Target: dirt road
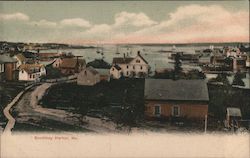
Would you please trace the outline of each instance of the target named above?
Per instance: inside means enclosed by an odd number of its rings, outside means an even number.
[[[84,123],[80,120],[78,115],[74,115],[70,113],[68,113],[62,110],[51,109],[43,108],[38,105],[37,104],[38,100],[42,97],[46,90],[48,88],[52,85],[50,84],[45,83],[37,87],[32,88],[23,95],[22,97],[14,107],[13,110],[12,114],[15,119],[16,123],[16,124],[13,130],[16,131],[61,131],[59,132],[68,131],[80,131],[84,132],[89,131],[84,125]]]

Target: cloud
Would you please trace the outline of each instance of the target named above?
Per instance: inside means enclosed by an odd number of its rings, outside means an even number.
[[[139,30],[126,35],[126,36],[117,39],[114,41],[120,43],[124,42],[133,43],[139,42],[146,43],[177,43],[200,42],[230,42],[235,41],[244,42],[249,41],[249,13],[246,11],[240,11],[232,12],[227,10],[220,6],[214,5],[207,6],[195,5],[189,5],[187,6],[179,7],[173,12],[169,14],[169,19],[161,21],[156,25],[145,27]]]
[[[44,20],[37,21],[33,21],[28,24],[33,25],[35,26],[49,28],[53,27],[53,28],[57,26],[57,23],[55,22],[49,21],[42,19]]]
[[[100,33],[100,34],[104,33],[108,33],[108,32],[112,31],[112,27],[109,25],[105,24],[101,24],[99,25],[95,25],[88,30],[87,29],[86,33],[93,34]]]
[[[114,26],[115,26],[119,27],[117,26],[132,25],[138,27],[146,26],[150,26],[158,23],[152,20],[146,15],[143,13],[129,13],[124,11],[122,12],[115,15],[115,22]]]
[[[33,26],[36,26],[46,28],[58,28],[54,32],[50,29],[46,32],[40,34],[46,37],[53,36],[54,42],[56,42],[60,40],[81,43],[100,41],[104,43],[178,43],[201,42],[249,42],[249,11],[230,11],[218,5],[185,5],[177,8],[166,16],[166,18],[161,21],[154,21],[144,13],[140,12],[138,13],[120,12],[114,15],[113,23],[109,24],[101,23],[103,24],[95,24],[81,18],[63,19],[59,21],[49,21],[44,19],[39,21],[29,21],[29,17],[26,15],[21,13],[7,14],[0,14],[0,19],[21,19]]]
[[[74,18],[70,19],[65,19],[60,22],[61,25],[64,26],[72,26],[85,27],[89,27],[91,26],[90,22],[84,19],[80,18]]]
[[[28,16],[25,14],[17,12],[17,13],[10,14],[6,14],[0,13],[0,20],[15,20],[28,21],[29,20],[29,16]]]

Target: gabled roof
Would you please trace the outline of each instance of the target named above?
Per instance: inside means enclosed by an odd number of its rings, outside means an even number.
[[[65,68],[75,68],[77,65],[77,63],[81,65],[85,65],[86,63],[84,59],[69,58],[63,58],[62,61],[61,65],[60,66],[60,67]]]
[[[131,62],[134,58],[128,57],[123,58],[125,57],[116,57],[118,58],[113,58],[113,62],[111,63],[116,64],[127,64]]]
[[[120,69],[121,71],[121,67],[118,65],[114,65],[113,67],[119,71]]]
[[[138,56],[147,64],[149,63],[142,57],[140,53],[138,53]]]
[[[37,73],[35,72],[40,72],[40,69],[45,66],[41,65],[43,64],[22,64],[21,66],[20,64],[19,70],[23,70],[27,72],[28,74]]]
[[[145,99],[152,100],[163,100],[184,101],[207,101],[209,100],[207,84],[206,84],[205,80],[176,80],[176,81],[169,79],[145,79],[145,89],[144,93]]]
[[[128,64],[137,57],[134,58],[130,57],[115,57],[117,58],[113,58],[113,62],[111,63],[116,64]],[[148,63],[141,55],[139,51],[137,55],[137,56],[141,58],[147,65]]]
[[[27,60],[23,54],[19,53],[20,54],[15,55],[18,60],[22,61],[22,62]]]
[[[1,55],[0,56],[0,63],[13,63],[17,62],[17,60],[5,54]]]

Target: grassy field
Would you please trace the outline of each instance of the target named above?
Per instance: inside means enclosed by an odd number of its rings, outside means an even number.
[[[51,87],[41,102],[43,106],[51,108],[64,108],[84,115],[87,114],[106,116],[116,122],[128,125],[134,125],[138,122],[144,122],[144,79],[125,79],[123,80],[114,80],[110,82],[106,82],[100,83],[94,86],[79,86],[75,84],[61,84]],[[228,86],[228,87],[216,85],[208,84],[209,94],[210,99],[209,104],[209,111],[208,128],[219,131],[224,129],[223,121],[225,118],[226,107],[238,107],[242,110],[243,119],[250,119],[250,90],[235,88]]]
[[[135,121],[140,119],[143,117],[144,107],[144,79],[124,79],[122,80],[113,80],[110,82],[102,82],[97,84],[93,86],[80,86],[76,84],[61,84],[53,86],[49,89],[47,94],[43,98],[40,103],[45,107],[54,108],[69,108],[75,112],[80,113],[84,115],[87,114],[107,116],[107,117],[112,119],[118,123],[122,123],[131,125],[135,124]]]

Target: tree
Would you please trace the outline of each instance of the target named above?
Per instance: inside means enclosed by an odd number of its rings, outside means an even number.
[[[176,53],[175,57],[174,70],[174,74],[173,79],[178,79],[180,74],[182,70],[181,64],[182,66],[181,59],[180,60],[181,56],[180,53]]]
[[[224,86],[225,85],[229,85],[229,81],[227,77],[228,75],[225,73],[222,73],[218,74],[218,75],[215,80],[215,81],[220,82],[222,82]]]
[[[243,77],[241,73],[240,72],[239,70],[234,76],[234,78],[232,84],[232,85],[245,86],[245,84],[242,79]]]

